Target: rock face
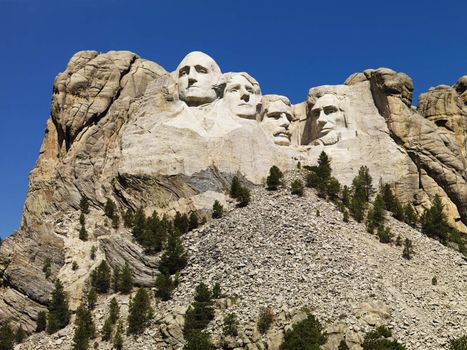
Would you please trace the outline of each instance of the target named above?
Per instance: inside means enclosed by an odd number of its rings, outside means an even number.
[[[118,215],[142,207],[148,215],[154,211],[173,215],[176,210],[184,212],[194,211],[207,216],[215,199],[229,207],[226,192],[234,175],[238,175],[243,183],[251,187],[262,184],[271,166],[275,165],[284,170],[296,168],[297,164],[313,164],[322,150],[326,151],[332,160],[333,174],[344,184],[349,184],[361,165],[367,165],[374,179],[390,183],[402,200],[412,202],[419,212],[429,206],[434,195],[440,193],[452,225],[467,233],[466,154],[465,132],[467,78],[463,77],[452,87],[444,86],[433,89],[420,97],[418,111],[411,106],[413,86],[409,76],[386,69],[371,69],[353,75],[342,85],[311,88],[305,101],[293,106],[285,96],[262,95],[259,83],[247,73],[222,73],[216,62],[204,53],[195,52],[184,58],[175,72],[168,72],[158,65],[127,51],[113,51],[102,54],[92,51],[82,51],[73,56],[64,72],[59,74],[54,82],[51,113],[37,163],[31,173],[21,226],[0,248],[0,320],[11,319],[32,330],[39,311],[47,305],[55,277],[63,281],[73,307],[79,304],[91,270],[104,258],[114,267],[123,265],[126,260],[134,267],[136,283],[141,286],[151,286],[158,260],[147,256],[132,240],[125,228],[114,229],[105,218],[103,208],[108,198],[116,203]],[[88,243],[79,240],[79,202],[85,196],[90,204],[90,213],[86,215],[86,228],[90,235]],[[89,258],[93,246],[98,250],[95,261]],[[47,279],[43,268],[50,261],[50,275]],[[76,271],[72,270],[73,262],[80,266]]]

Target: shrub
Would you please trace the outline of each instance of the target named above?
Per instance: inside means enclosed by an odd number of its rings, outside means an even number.
[[[437,285],[437,277],[435,276],[433,276],[431,283],[433,286]]]
[[[89,212],[89,202],[87,197],[86,196],[82,196],[80,202],[80,209],[83,214],[88,214]]]
[[[215,299],[221,298],[222,295],[221,286],[219,282],[216,282],[213,287],[212,290],[212,298]]]
[[[236,337],[238,334],[238,323],[237,316],[233,313],[229,313],[224,317],[223,322],[223,334],[226,336],[231,336]]]
[[[115,212],[111,220],[112,222],[112,226],[114,229],[118,229],[120,224],[120,219],[118,214],[116,213]]]
[[[91,248],[90,258],[93,260],[95,260],[96,256],[96,254],[97,248],[93,245]]]
[[[116,210],[116,206],[115,204],[111,199],[107,199],[104,209],[105,214],[108,218],[113,219]]]
[[[212,218],[221,218],[223,214],[223,207],[218,200],[215,200],[214,205],[213,203],[212,214]]]
[[[365,335],[363,345],[362,343],[363,350],[406,350],[406,347],[391,338],[392,335],[390,330],[383,326],[379,326],[376,330],[370,332]]]
[[[295,195],[302,196],[303,196],[304,192],[304,186],[302,181],[298,179],[296,180],[294,180],[291,184],[291,193]]]
[[[189,218],[189,231],[193,230],[194,229],[198,228],[199,224],[199,220],[197,214],[195,212],[191,212]]]
[[[55,288],[52,294],[48,309],[47,331],[51,334],[63,328],[68,324],[70,315],[68,307],[68,302],[65,295],[61,281],[58,278],[55,283]]]
[[[380,226],[378,229],[377,234],[380,242],[383,243],[390,243],[392,239],[392,235],[389,227]]]
[[[280,350],[297,350],[299,349],[316,350],[320,349],[322,345],[326,342],[327,338],[319,321],[312,315],[308,315],[306,319],[294,325],[292,329],[285,332],[284,340],[280,347]]]
[[[230,190],[229,194],[231,198],[236,199],[237,199],[240,193],[241,185],[238,177],[236,176],[235,176],[232,178]]]
[[[257,326],[258,331],[262,334],[265,334],[269,329],[271,327],[274,320],[274,314],[271,308],[267,307],[268,308],[262,308],[260,311]]]
[[[395,241],[396,246],[402,246],[402,239],[400,235],[398,235],[396,239],[396,243]]]
[[[51,273],[51,260],[50,258],[46,258],[43,265],[42,270],[44,273],[46,278],[48,279],[50,277]]]
[[[91,283],[98,293],[106,293],[110,290],[111,275],[111,271],[108,265],[105,260],[103,260],[96,269],[92,271],[91,276]]]
[[[46,329],[47,321],[47,315],[45,311],[42,311],[38,313],[38,316],[36,324],[36,332],[41,332],[45,330]]]
[[[346,341],[343,339],[344,340],[340,340],[342,341],[340,342],[337,350],[350,350],[347,344],[346,345]]]
[[[72,264],[72,270],[75,271],[79,268],[79,266],[76,261],[73,261]]]
[[[128,325],[128,333],[133,334],[141,334],[147,326],[149,322],[153,315],[153,311],[151,306],[150,299],[149,295],[145,289],[139,288],[135,296],[131,299],[129,304]]]
[[[272,166],[269,171],[269,175],[266,180],[268,190],[277,190],[279,186],[280,184],[281,186],[281,179],[283,178],[283,174],[277,166]]]
[[[88,234],[86,229],[84,225],[82,225],[79,231],[79,239],[83,241],[87,241],[88,239]]]
[[[343,215],[343,221],[347,223],[348,221],[349,223],[349,214],[347,210],[345,209],[344,208]]]
[[[133,226],[134,216],[133,212],[129,207],[123,216],[123,220],[124,224],[125,227],[130,228]]]
[[[19,344],[22,343],[27,336],[27,334],[22,327],[22,325],[20,325],[17,329],[15,335],[15,343]]]

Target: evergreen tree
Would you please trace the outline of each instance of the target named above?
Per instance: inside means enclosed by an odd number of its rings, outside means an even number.
[[[415,211],[410,203],[407,203],[404,207],[404,216],[405,222],[409,225],[413,227],[415,227],[418,221],[418,219],[417,215]]]
[[[110,318],[107,318],[103,326],[102,331],[102,340],[104,341],[108,341],[111,339],[112,335],[113,328],[113,324]]]
[[[84,226],[85,224],[85,217],[84,213],[81,213],[79,218],[79,222],[81,226]]]
[[[343,215],[343,221],[347,223],[348,221],[349,223],[349,214],[347,210],[345,209],[344,208]]]
[[[114,339],[113,345],[115,349],[116,350],[123,350],[123,335],[124,331],[123,330],[123,326],[121,322],[120,322],[117,328],[117,330]]]
[[[298,179],[296,180],[294,180],[291,184],[291,193],[295,195],[302,196],[303,196],[304,192],[304,186],[302,181]]]
[[[350,203],[349,209],[352,216],[357,222],[361,222],[363,220],[366,204],[364,200],[362,200],[362,198],[358,196],[352,196]]]
[[[120,225],[120,219],[118,213],[114,213],[114,214],[111,220],[112,220],[112,226],[114,229],[118,229]]]
[[[317,188],[319,184],[320,184],[322,180],[319,177],[314,170],[309,170],[309,171],[306,176],[306,186],[312,188]],[[316,168],[315,166],[314,168]]]
[[[6,322],[0,325],[0,350],[13,350],[14,345],[15,341],[15,335],[12,328],[11,327],[8,322]]]
[[[47,313],[44,311],[42,311],[38,313],[38,316],[36,326],[36,332],[41,332],[45,330],[46,330],[47,322]]]
[[[318,161],[318,166],[316,170],[316,172],[319,178],[320,178],[324,181],[326,181],[330,178],[332,169],[330,165],[330,161],[328,156],[327,155],[324,151],[322,151],[319,156]]]
[[[369,173],[369,168],[366,166],[362,166],[359,168],[359,172],[357,177],[363,189],[365,200],[367,203],[370,199],[370,198],[374,191],[374,189],[372,186],[372,178],[370,174]]]
[[[177,211],[173,222],[174,227],[182,234],[184,234],[188,232],[189,228],[189,220],[186,214],[181,214],[181,213]]]
[[[450,341],[450,350],[467,350],[467,335],[463,335]]]
[[[79,231],[79,239],[83,241],[87,241],[88,239],[88,234],[86,229],[84,225],[82,225]]]
[[[237,205],[240,207],[244,207],[248,205],[250,202],[251,197],[249,189],[245,187],[241,187],[239,195],[237,199],[238,201]]]
[[[202,282],[196,287],[194,301],[187,311],[186,310],[184,329],[184,334],[186,338],[189,338],[191,333],[197,330],[201,331],[201,330],[205,329],[208,324],[214,317],[214,310],[212,304],[212,295],[207,285]]]
[[[131,299],[129,304],[128,325],[128,333],[133,334],[141,334],[147,326],[149,322],[153,315],[153,311],[151,306],[150,297],[146,290],[142,288],[139,288],[135,296]]]
[[[87,350],[89,347],[89,340],[95,337],[95,326],[90,310],[83,305],[81,305],[77,310],[75,323],[76,327],[73,339],[73,350]]]
[[[143,236],[141,243],[146,249],[150,253],[155,253],[161,251],[165,242],[166,236],[166,231],[164,226],[157,214],[155,210],[150,218],[149,216],[146,220]]]
[[[112,284],[114,292],[119,292],[120,284],[120,268],[117,266],[116,265],[113,271],[112,282]]]
[[[165,301],[170,300],[173,291],[175,287],[175,284],[170,275],[165,275],[167,274],[160,273],[157,277],[155,281],[155,287],[157,288],[156,295]]]
[[[89,212],[89,202],[87,197],[86,196],[82,196],[80,202],[80,209],[83,214],[88,214]]]
[[[241,185],[238,177],[236,176],[235,175],[232,179],[230,190],[230,192],[229,194],[231,198],[236,199],[237,199],[240,193]]]
[[[224,317],[223,322],[223,333],[225,336],[229,336],[236,337],[238,334],[238,323],[237,316],[233,313],[229,313]]]
[[[133,274],[128,263],[129,262],[125,262],[125,265],[121,272],[119,276],[118,282],[119,288],[118,288],[120,292],[124,294],[128,294],[132,291],[133,285]]]
[[[413,254],[413,250],[412,243],[410,239],[406,238],[404,242],[403,254],[402,255],[405,259],[409,260],[411,259]]]
[[[107,199],[104,209],[105,214],[108,218],[113,219],[114,215],[115,215],[116,207],[115,203],[110,199]]]
[[[266,180],[268,190],[277,190],[280,184],[281,184],[281,180],[283,176],[283,174],[277,166],[272,166],[269,171],[269,175]]]
[[[145,229],[146,222],[146,218],[144,212],[142,208],[139,208],[136,212],[133,218],[132,234],[136,241],[141,244],[142,243]]]
[[[198,330],[194,330],[196,331],[191,332],[184,347],[184,350],[215,350],[216,348],[212,343],[209,334],[204,331]]]
[[[123,217],[124,226],[128,228],[130,228],[133,226],[133,222],[134,218],[133,212],[129,207],[125,213]]]
[[[380,186],[380,193],[383,199],[385,208],[387,210],[393,212],[394,208],[395,200],[396,199],[389,184],[385,184]]]
[[[394,218],[400,221],[405,221],[404,207],[403,207],[401,203],[397,197],[395,197],[394,200],[393,207],[392,211]]]
[[[48,308],[49,313],[48,316],[48,325],[47,331],[51,334],[63,328],[68,324],[70,315],[68,307],[68,302],[65,295],[61,281],[58,278],[55,283],[55,288],[53,292],[51,298]]]
[[[197,228],[198,228],[199,224],[199,220],[197,214],[195,212],[191,212],[189,218],[189,231],[193,230]]]
[[[221,218],[223,214],[223,207],[218,200],[215,200],[214,205],[213,203],[212,214],[212,218]]]
[[[216,282],[213,287],[212,290],[212,297],[213,299],[217,299],[221,298],[222,294],[221,286],[219,282]]]
[[[170,232],[167,245],[167,249],[163,254],[160,261],[159,268],[160,272],[167,275],[171,275],[183,269],[187,264],[188,258],[186,253],[183,247],[178,231],[175,229]]]
[[[351,196],[349,188],[347,185],[344,185],[342,192],[342,204],[343,202],[344,206],[349,207],[350,203],[350,196]]]
[[[91,274],[91,283],[98,293],[106,293],[109,291],[111,279],[111,271],[108,265],[104,259],[98,266]]]
[[[340,184],[338,180],[334,177],[330,177],[327,182],[326,185],[326,193],[332,201],[335,201],[338,197],[338,193],[339,195],[341,185]]]
[[[93,260],[95,260],[96,256],[96,252],[97,250],[95,246],[94,245],[91,247],[91,251],[90,258]]]
[[[342,339],[341,342],[340,342],[337,350],[350,350],[344,339]]]
[[[327,337],[323,330],[323,328],[317,319],[313,315],[309,315],[306,319],[294,325],[292,329],[285,332],[283,343],[282,343],[279,350],[297,350],[301,349],[306,350],[318,350],[327,341]]]
[[[257,326],[258,331],[262,334],[265,334],[270,328],[271,327],[274,320],[274,314],[271,308],[267,307],[265,308],[261,308],[258,319]]]
[[[93,310],[95,307],[97,300],[97,293],[95,288],[93,287],[92,286],[88,293],[87,298],[88,305],[89,309]]]
[[[27,335],[23,328],[22,329],[22,325],[20,325],[17,329],[15,335],[15,343],[19,344],[23,342]]]
[[[422,228],[422,232],[430,237],[439,239],[441,242],[445,243],[448,237],[448,233],[450,229],[448,225],[446,216],[443,210],[444,208],[439,195],[436,194],[433,201],[431,208],[425,211],[421,218]]]
[[[110,313],[109,318],[113,324],[116,324],[117,321],[119,316],[120,310],[118,303],[115,297],[114,296],[111,300],[110,305]]]
[[[51,273],[51,259],[48,257],[47,257],[44,262],[42,270],[44,273],[47,280],[50,277]]]
[[[390,243],[392,238],[392,235],[389,227],[379,226],[378,229],[377,234],[379,239],[381,243]]]

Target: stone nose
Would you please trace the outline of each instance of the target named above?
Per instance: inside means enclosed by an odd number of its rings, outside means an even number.
[[[197,81],[196,79],[190,78],[188,80],[188,87],[189,87],[196,83]]]
[[[322,125],[326,124],[327,120],[326,115],[323,110],[320,110],[318,120],[317,118],[317,122],[320,126],[324,126]]]
[[[286,130],[290,126],[290,122],[287,117],[287,116],[285,113],[281,113],[279,118],[280,126],[285,128]]]
[[[242,100],[246,102],[249,102],[249,98],[250,98],[249,94],[245,93],[243,93],[241,97],[241,101]]]

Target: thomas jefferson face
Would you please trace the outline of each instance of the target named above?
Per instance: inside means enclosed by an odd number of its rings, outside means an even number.
[[[272,135],[274,141],[277,145],[286,146],[290,145],[290,139],[291,135],[288,129],[289,129],[290,123],[292,119],[292,108],[287,98],[280,98],[270,101],[263,101],[263,105],[265,109],[262,121],[261,122],[261,126],[266,132],[268,134]]]
[[[227,81],[224,92],[224,101],[232,113],[242,118],[255,119],[261,96],[259,86],[251,81],[241,74],[235,74]]]
[[[220,78],[221,73],[220,69],[214,60],[209,56],[201,52],[191,52],[185,57],[177,68],[178,80],[178,90],[180,100],[184,101],[190,106],[196,106],[214,101],[217,96],[215,91],[213,88]]]
[[[347,125],[344,112],[339,107],[339,101],[335,95],[331,94],[326,94],[319,98],[311,111],[312,117],[316,118],[319,130],[319,139],[325,144],[332,144],[339,141],[339,130],[346,129]]]

